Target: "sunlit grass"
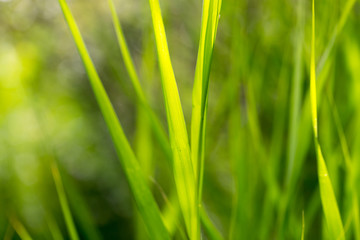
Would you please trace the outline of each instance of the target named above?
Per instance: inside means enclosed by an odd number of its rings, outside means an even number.
[[[116,149],[118,153],[133,194],[136,203],[150,237],[153,239],[168,239],[169,236],[161,218],[160,212],[151,193],[143,173],[118,120],[115,112],[102,84],[97,73],[83,41],[80,33],[68,7],[64,0],[60,0],[59,2],[62,8],[66,20],[71,31],[89,77],[89,79],[101,110],[110,132]]]
[[[312,0],[312,33],[311,50],[310,73],[310,92],[311,104],[312,120],[313,130],[315,141],[315,145],[317,156],[317,161],[318,173],[320,189],[320,194],[323,208],[331,238],[334,239],[345,239],[345,234],[337,202],[324,158],[322,152],[319,141],[318,132],[317,102],[316,74],[315,57],[315,0]]]
[[[109,0],[89,2],[58,0],[58,5],[40,0],[35,3],[8,1],[0,3],[0,32],[4,35],[0,40],[0,120],[0,237],[7,240],[14,239],[192,239],[360,239],[359,201],[360,117],[360,89],[359,72],[360,62],[358,2],[354,0],[338,1],[260,1],[236,0],[173,1],[151,0],[142,2]]]

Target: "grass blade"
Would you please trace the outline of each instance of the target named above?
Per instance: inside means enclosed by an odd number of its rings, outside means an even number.
[[[73,212],[74,218],[79,224],[78,227],[79,231],[81,231],[88,240],[102,240],[101,235],[96,226],[94,221],[94,217],[89,208],[88,204],[85,200],[83,195],[80,193],[73,180],[62,168],[58,166],[67,195],[69,200],[70,206]]]
[[[46,215],[46,219],[47,225],[49,229],[51,235],[53,239],[54,240],[64,240],[63,235],[62,237],[61,231],[54,218],[52,217],[54,216]]]
[[[357,170],[356,172],[357,167],[355,166],[351,157],[350,152],[345,135],[344,129],[343,129],[338,111],[332,95],[328,90],[327,92],[328,98],[336,128],[339,139],[347,173],[346,176],[346,189],[349,200],[351,203],[350,211],[351,211],[349,218],[353,218],[354,223],[353,224],[355,236],[356,239],[360,239],[360,229],[358,211],[359,207],[358,206],[358,200],[357,191],[353,191],[354,188],[356,188],[356,180]]]
[[[310,82],[310,91],[311,107],[312,117],[313,131],[315,139],[315,147],[317,155],[318,174],[321,200],[323,208],[324,213],[328,227],[329,232],[333,239],[344,239],[345,236],[342,222],[337,203],[336,199],[328,173],[325,161],[323,157],[318,137],[317,107],[316,82],[315,55],[315,0],[312,0],[312,34],[311,49]]]
[[[301,240],[304,240],[305,234],[305,222],[304,211],[302,211],[302,227],[301,236]]]
[[[127,45],[122,29],[120,22],[119,22],[115,7],[113,0],[108,0],[109,6],[111,11],[112,19],[112,20],[118,41],[118,44],[120,48],[124,62],[130,78],[131,80],[136,93],[140,100],[141,101],[145,101],[145,96],[140,84],[138,76],[136,72],[134,64]]]
[[[32,240],[31,236],[30,235],[24,226],[16,217],[12,216],[9,219],[10,223],[18,235],[19,235],[20,239],[25,240]]]
[[[118,17],[116,11],[115,5],[113,0],[108,0],[112,18],[112,20],[118,41],[118,44],[121,51],[122,57],[124,61],[126,69],[128,73],[132,84],[135,90],[136,95],[140,104],[144,109],[146,113],[149,117],[154,133],[169,161],[171,162],[171,150],[168,139],[164,130],[161,125],[159,118],[155,115],[150,106],[150,105],[145,96],[145,94],[141,86],[138,75],[136,72],[134,62],[131,57],[129,49],[127,45],[123,31]]]
[[[177,86],[170,58],[164,26],[161,14],[160,6],[158,0],[149,0],[155,36],[158,54],[164,98],[166,107],[168,126],[169,127],[170,141],[173,153],[173,165],[174,175],[179,201],[185,222],[188,234],[191,239],[199,239],[200,237],[199,217],[197,199],[197,190],[194,171],[191,160],[189,143],[187,131]]]
[[[138,75],[136,71],[134,63],[130,54],[122,28],[116,11],[115,5],[113,0],[108,0],[109,5],[111,12],[112,20],[118,41],[119,48],[120,48],[123,60],[136,94],[139,103],[144,109],[146,113],[149,117],[151,124],[154,133],[170,163],[172,156],[171,150],[168,139],[164,130],[161,125],[159,118],[155,115],[151,108],[149,103],[146,98],[143,90],[140,83]]]
[[[204,227],[205,232],[206,232],[209,239],[212,240],[223,240],[223,238],[221,234],[215,227],[208,215],[203,207],[201,208],[200,209],[200,215],[201,221]]]
[[[97,73],[86,48],[79,30],[65,0],[59,0],[60,5],[67,23],[70,29],[86,70],[96,98],[106,123],[108,127],[118,155],[128,181],[139,212],[141,215],[150,238],[153,239],[170,239],[160,216],[160,212],[144,177],[141,169],[118,120],[115,112]]]
[[[203,3],[202,19],[199,45],[195,75],[192,97],[192,104],[191,137],[191,156],[195,174],[196,180],[199,185],[199,201],[201,202],[202,177],[204,160],[205,136],[206,117],[207,107],[208,90],[210,70],[213,51],[216,34],[221,6],[221,0],[205,0]]]
[[[109,0],[109,4],[112,16],[112,19],[115,30],[117,36],[118,42],[126,68],[130,77],[138,99],[142,108],[144,108],[146,113],[150,119],[151,124],[153,131],[163,150],[166,155],[172,166],[172,155],[170,145],[164,130],[161,126],[160,121],[156,115],[155,115],[146,99],[146,97],[139,81],[139,78],[136,72],[133,60],[132,59],[125,38],[119,19],[117,15],[115,5],[113,0]],[[201,221],[208,218],[207,214],[204,210],[203,213],[204,217],[201,217]],[[212,224],[212,222],[208,222],[208,227],[214,229],[216,228]],[[176,210],[177,208],[178,202],[173,200],[173,204]],[[166,229],[170,230],[175,226],[168,228]],[[169,232],[173,232],[173,230]]]
[[[291,95],[291,100],[289,122],[289,139],[288,144],[287,163],[288,165],[286,175],[286,185],[288,185],[290,181],[293,172],[296,150],[297,142],[298,124],[300,116],[301,104],[302,80],[303,76],[302,75],[302,50],[304,34],[304,14],[303,12],[304,4],[302,1],[298,1],[297,12],[297,23],[296,40],[294,48],[294,61],[295,67],[292,80]]]
[[[55,162],[56,161],[51,161],[51,166],[50,164],[52,174],[55,184],[59,199],[63,214],[64,214],[65,222],[71,238],[73,240],[78,240],[79,238],[73,219],[71,212],[65,192],[63,184],[61,178],[59,170]]]
[[[316,70],[316,73],[319,74],[322,70],[334,46],[336,39],[338,35],[341,31],[344,26],[349,15],[351,10],[355,4],[356,0],[348,0],[345,5],[344,9],[340,18],[332,33],[330,40],[327,45],[321,57]]]

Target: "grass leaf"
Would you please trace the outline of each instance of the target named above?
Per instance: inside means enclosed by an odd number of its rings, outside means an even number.
[[[11,225],[22,240],[32,240],[32,238],[22,223],[14,216],[10,216],[9,219]]]
[[[158,117],[154,113],[151,108],[150,105],[145,96],[145,94],[141,86],[138,75],[136,71],[135,66],[129,51],[126,41],[116,10],[115,5],[113,0],[108,0],[109,5],[111,12],[112,20],[118,41],[119,48],[120,48],[123,60],[136,94],[139,103],[149,117],[153,131],[165,154],[170,163],[172,162],[171,157],[172,159],[171,147],[170,149],[169,141]]]
[[[312,32],[311,49],[310,82],[310,91],[311,107],[312,117],[313,131],[315,139],[315,147],[317,155],[318,175],[319,179],[321,202],[322,202],[323,210],[330,233],[330,236],[334,239],[344,239],[345,235],[342,222],[337,203],[336,199],[328,173],[326,165],[321,149],[319,142],[318,135],[317,107],[316,80],[315,55],[315,0],[312,0]]]
[[[287,161],[286,184],[288,185],[290,181],[294,167],[295,163],[294,164],[295,159],[297,142],[298,124],[300,116],[301,104],[302,80],[303,76],[302,71],[302,67],[303,63],[302,58],[302,49],[304,37],[304,15],[303,11],[304,7],[304,2],[298,0],[297,13],[297,21],[296,40],[294,48],[294,60],[295,68],[293,74],[292,80],[291,95],[291,100],[289,120],[289,137],[288,146]]]
[[[322,70],[334,46],[336,38],[341,31],[344,26],[349,15],[351,10],[355,4],[356,0],[348,0],[345,5],[344,9],[340,18],[333,31],[330,39],[321,57],[316,70],[316,73],[319,74]]]
[[[205,140],[205,133],[206,119],[209,78],[212,56],[220,13],[221,5],[221,0],[206,0],[203,2],[202,19],[200,37],[194,82],[192,100],[191,140],[191,155],[195,176],[199,186],[199,201],[201,201],[202,177],[203,172]]]
[[[173,168],[175,181],[180,205],[190,239],[200,239],[199,216],[198,209],[197,190],[193,167],[191,162],[189,142],[186,126],[176,82],[170,58],[167,42],[165,30],[161,14],[160,6],[158,0],[149,0],[155,36],[158,54],[160,71],[161,73],[163,91],[166,108],[170,139],[170,143],[173,151]]]
[[[209,239],[212,240],[223,240],[223,238],[221,234],[215,227],[208,215],[203,207],[201,208],[200,209],[200,215],[201,221],[204,227],[205,232],[206,232]]]
[[[302,227],[301,236],[301,240],[304,240],[305,232],[305,222],[304,211],[302,211]]]
[[[334,101],[333,96],[328,90],[327,93],[328,99],[331,106],[331,110],[334,120],[338,136],[339,136],[340,143],[343,156],[347,173],[346,176],[346,191],[350,200],[351,204],[350,208],[351,213],[349,218],[353,218],[353,222],[355,237],[356,239],[360,239],[360,224],[359,220],[358,211],[359,207],[358,206],[359,202],[358,201],[357,191],[353,191],[354,188],[356,188],[357,168],[353,162],[351,157],[349,147],[345,135],[343,127],[342,128],[340,117],[336,105]]]
[[[56,161],[51,161],[50,165],[52,174],[55,184],[59,199],[63,214],[64,214],[65,222],[71,238],[73,240],[78,240],[79,238],[73,219],[71,212],[65,192],[63,184],[61,178],[59,170],[55,162]]]
[[[65,0],[59,0],[60,5],[67,23],[70,29],[86,70],[96,98],[112,138],[121,163],[122,165],[139,212],[141,215],[150,238],[153,239],[170,239],[167,231],[161,219],[160,212],[144,177],[141,169],[119,122],[117,118],[116,114],[96,71],[75,21]]]

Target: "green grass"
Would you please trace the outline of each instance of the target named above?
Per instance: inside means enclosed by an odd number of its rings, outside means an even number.
[[[108,97],[101,82],[86,48],[79,31],[68,7],[65,1],[61,0],[59,2],[67,22],[71,31],[89,77],[90,82],[102,113],[106,122],[118,153],[133,194],[138,210],[141,215],[149,235],[153,239],[168,239],[169,237],[168,233],[163,223],[158,206],[157,206],[148,186],[145,179],[144,174],[141,169],[118,120],[116,114]]]
[[[59,198],[60,203],[67,227],[71,239],[75,240],[79,239],[79,237],[76,229],[68,202],[62,182],[59,170],[55,162],[52,162],[50,168],[51,166],[51,171],[53,176],[56,188]]]
[[[149,0],[150,5],[158,56],[161,75],[164,98],[166,109],[171,148],[173,152],[173,164],[174,178],[176,185],[180,206],[182,211],[188,234],[191,239],[198,239],[200,235],[198,203],[198,197],[194,167],[191,160],[190,153],[190,149],[185,121],[175,78],[170,58],[165,31],[158,0]]]
[[[311,102],[312,120],[313,130],[315,141],[315,145],[317,156],[318,178],[319,176],[320,194],[324,213],[328,227],[329,233],[332,239],[345,239],[345,234],[337,202],[332,185],[325,161],[322,152],[319,142],[318,131],[317,103],[316,82],[315,50],[315,0],[312,0],[312,36],[311,47],[310,80],[310,94]]]
[[[200,206],[201,204],[201,200],[203,180],[205,149],[206,116],[207,113],[209,78],[214,47],[221,7],[221,1],[216,0],[214,1],[204,1],[203,4],[202,20],[201,25],[199,46],[193,87],[192,102],[191,136],[191,158],[199,194],[198,199]]]
[[[22,240],[32,240],[32,238],[22,223],[14,216],[10,216],[9,219],[11,225],[18,235]]]
[[[360,119],[360,85],[359,76],[360,62],[358,0],[300,1],[231,0],[177,1],[150,0],[146,1],[91,1],[87,2],[59,0],[53,3],[41,0],[36,2],[6,1],[0,2],[1,37],[0,42],[0,138],[0,237],[7,240],[14,239],[192,239],[231,240],[246,239],[360,239],[359,199]]]

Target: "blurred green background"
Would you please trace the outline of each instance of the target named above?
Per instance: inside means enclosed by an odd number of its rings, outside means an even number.
[[[308,239],[326,238],[326,226],[321,208],[311,127],[308,95],[311,31],[311,1],[289,0],[224,0],[217,34],[210,79],[203,200],[211,220],[226,239],[301,239],[302,211],[305,217],[305,232]],[[81,239],[139,239],[136,213],[125,177],[118,160],[108,131],[92,92],[80,58],[56,0],[0,0],[0,237],[7,239],[19,239],[8,220],[15,219],[23,225],[34,239],[51,239],[51,228],[56,226],[66,240],[68,235],[50,169],[50,160],[58,163],[77,228]],[[318,95],[320,140],[338,202],[347,237],[351,239],[355,238],[355,227],[349,193],[360,190],[357,174],[355,183],[349,186],[339,134],[339,125],[343,130],[346,144],[356,170],[360,157],[360,4],[354,0],[341,28],[339,22],[349,1],[329,0],[316,2],[316,59],[319,64],[327,46],[334,39],[334,44],[325,63],[318,73],[318,81],[321,85]],[[135,94],[119,51],[107,1],[89,1],[72,0],[68,1],[99,73],[129,140],[139,158],[151,158],[151,188],[160,208],[164,208],[174,188],[172,172],[164,154],[137,109]],[[202,1],[189,0],[163,1],[161,5],[172,62],[188,127],[190,129],[192,89],[200,30]],[[146,0],[116,0],[117,11],[143,87],[155,112],[167,127],[149,5]],[[260,174],[268,171],[274,182],[265,181]],[[174,238],[180,238],[181,234],[177,231]]]

